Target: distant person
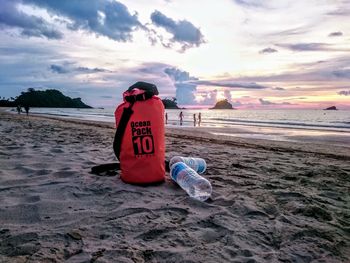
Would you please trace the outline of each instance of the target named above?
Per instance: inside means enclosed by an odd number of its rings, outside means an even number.
[[[193,116],[194,128],[196,125],[196,114],[193,114]]]
[[[29,115],[29,111],[30,107],[27,105],[24,106],[24,107],[27,117]]]
[[[165,124],[169,123],[168,122],[168,115],[169,114],[165,113]]]
[[[180,122],[180,126],[182,126],[183,122],[183,118],[184,116],[182,110],[179,115]]]
[[[18,104],[16,108],[18,113],[19,115],[21,112],[21,106],[19,105]]]
[[[199,113],[198,116],[198,126],[202,125],[201,124],[201,113]]]

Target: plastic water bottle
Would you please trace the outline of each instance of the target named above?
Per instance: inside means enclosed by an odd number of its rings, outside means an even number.
[[[210,196],[212,191],[212,187],[209,181],[201,176],[195,171],[183,162],[177,162],[171,166],[170,174],[172,179],[179,184],[181,188],[185,190],[189,195],[189,196],[198,200],[203,201],[207,200]]]
[[[177,156],[175,156],[170,160],[169,165],[171,169],[172,165],[178,162],[182,162],[186,164],[195,171],[199,174],[203,174],[205,171],[207,166],[205,160],[201,158],[187,157]]]

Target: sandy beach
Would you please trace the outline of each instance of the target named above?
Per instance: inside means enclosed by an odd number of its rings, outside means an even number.
[[[91,166],[116,161],[112,148],[114,130],[111,124],[66,120],[37,116],[18,115],[0,111],[0,262],[250,262],[349,262],[350,254],[350,148],[338,145],[301,142],[284,142],[211,135],[203,129],[167,129],[166,144],[166,156],[169,160],[173,155],[198,156],[207,160],[208,168],[204,175],[213,184],[213,196],[206,202],[200,202],[192,199],[169,178],[162,185],[145,187],[124,184],[116,173],[108,176],[97,176],[90,173]]]

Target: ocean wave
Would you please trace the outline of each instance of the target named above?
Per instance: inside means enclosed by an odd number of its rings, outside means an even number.
[[[350,132],[350,128],[350,122],[342,122],[345,124],[349,124],[349,125],[335,125],[328,123],[324,123],[320,124],[316,123],[298,122],[282,121],[274,121],[268,120],[270,121],[252,120],[232,119],[216,118],[212,118],[209,120],[219,121],[222,123],[231,123],[255,125],[259,125],[274,126],[274,127],[279,126],[284,126],[293,127],[297,126],[301,127],[320,128],[330,128],[349,129]]]

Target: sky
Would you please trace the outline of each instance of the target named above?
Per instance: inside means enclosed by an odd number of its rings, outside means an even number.
[[[204,0],[198,1],[176,0],[88,0],[64,0],[56,1],[34,0],[0,0],[0,97],[15,97],[30,87],[38,90],[57,89],[71,97],[80,97],[85,103],[97,107],[114,107],[122,101],[122,92],[137,81],[151,82],[156,85],[162,98],[176,98],[179,105],[185,107],[212,107],[218,100],[227,99],[237,109],[317,109],[335,105],[341,109],[350,109],[350,0],[260,0]]]

